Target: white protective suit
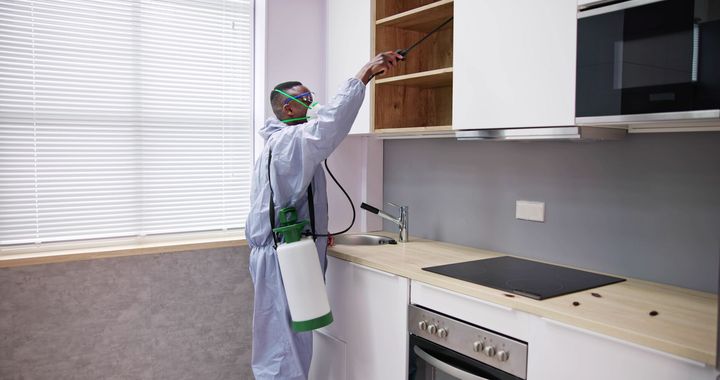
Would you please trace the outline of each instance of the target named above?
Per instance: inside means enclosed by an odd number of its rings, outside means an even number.
[[[246,237],[251,249],[250,260],[250,270],[255,289],[254,298],[252,361],[253,372],[257,380],[276,379],[307,379],[312,355],[312,332],[297,333],[291,330],[290,314],[283,286],[271,230],[269,211],[268,154],[272,152],[270,172],[276,213],[283,207],[296,206],[299,220],[310,220],[307,196],[308,185],[312,184],[315,212],[316,234],[327,234],[328,218],[325,174],[320,165],[338,146],[349,132],[364,98],[365,86],[359,79],[353,78],[346,81],[341,87],[338,94],[325,106],[320,108],[316,118],[302,124],[287,125],[275,118],[268,119],[260,133],[266,142],[262,154],[255,163],[251,195],[251,207],[246,224]],[[323,272],[326,265],[327,237],[318,237],[316,243]],[[279,224],[276,214],[275,226]]]

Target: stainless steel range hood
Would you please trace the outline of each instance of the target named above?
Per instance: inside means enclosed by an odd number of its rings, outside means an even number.
[[[519,140],[614,140],[619,139],[625,136],[627,132],[624,128],[615,128],[584,126],[569,126],[567,127],[547,127],[504,129],[462,130],[456,131],[455,135],[458,140],[479,140],[496,141]]]
[[[685,131],[701,131],[720,130],[720,109],[711,109],[705,110],[678,112],[671,112],[644,114],[637,114],[579,117],[576,118],[576,124],[584,126],[610,126],[627,128],[629,133],[656,132]]]

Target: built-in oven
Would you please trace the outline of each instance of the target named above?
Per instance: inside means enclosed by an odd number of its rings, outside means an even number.
[[[576,121],[579,125],[589,125],[681,121],[689,122],[693,120],[713,122],[720,120],[720,25],[720,0],[646,0],[606,1],[590,2],[579,9],[577,26]]]
[[[483,328],[417,305],[410,305],[408,309],[409,337],[409,380],[513,380],[526,379],[528,347],[527,343]]]

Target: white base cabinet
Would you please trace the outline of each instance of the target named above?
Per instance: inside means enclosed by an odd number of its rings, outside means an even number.
[[[351,373],[350,379],[406,379],[408,354],[407,311],[409,288],[409,279],[351,263],[353,267],[353,292],[350,300],[352,315],[349,337],[351,359],[349,368]]]
[[[382,379],[407,379],[408,342],[407,327],[407,309],[409,293],[409,279],[328,256],[327,286],[330,303],[334,317],[334,323],[314,333],[314,351],[311,372],[311,379],[347,379],[351,380]],[[327,377],[327,374],[336,374],[344,369],[344,374]]]
[[[409,279],[328,256],[327,288],[335,321],[329,326],[315,332],[313,361],[310,378],[315,380],[406,379],[408,354],[407,315],[408,301],[528,343],[527,380],[596,380],[619,379],[688,380],[716,380],[720,372],[703,364],[531,314],[494,304],[413,280],[411,292]]]
[[[715,380],[719,373],[715,369],[696,362],[626,342],[600,334],[570,326],[531,314],[487,302],[419,282],[413,280],[411,288],[411,303],[418,304],[453,317],[500,333],[528,343],[528,357],[527,380],[605,380],[609,379],[626,380],[644,379],[663,380]]]
[[[718,372],[714,369],[693,361],[622,341],[617,339],[542,318],[536,317],[531,321],[533,334],[530,344],[528,379],[576,379],[591,380],[624,379],[683,380],[715,380]]]
[[[347,379],[347,343],[327,334],[326,331],[321,330],[313,332],[313,360],[311,366],[309,377],[310,380],[343,380]]]

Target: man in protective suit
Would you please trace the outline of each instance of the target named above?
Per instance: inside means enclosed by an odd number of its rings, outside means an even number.
[[[364,98],[366,85],[375,74],[386,72],[404,57],[394,52],[386,52],[376,56],[361,69],[356,76],[344,82],[338,92],[326,106],[317,108],[317,118],[306,118],[307,111],[314,106],[311,92],[299,82],[285,82],[275,87],[269,97],[275,117],[268,118],[260,132],[265,141],[265,146],[254,167],[251,197],[251,207],[246,224],[246,237],[251,249],[250,270],[254,286],[254,299],[252,368],[256,379],[307,379],[312,355],[312,332],[297,333],[291,330],[290,314],[281,278],[270,220],[270,198],[272,193],[275,210],[292,206],[297,209],[298,219],[309,219],[308,188],[310,184],[314,200],[315,234],[327,235],[328,217],[325,175],[320,165],[338,146],[349,132]],[[317,237],[316,245],[322,267],[326,266],[327,237]]]

